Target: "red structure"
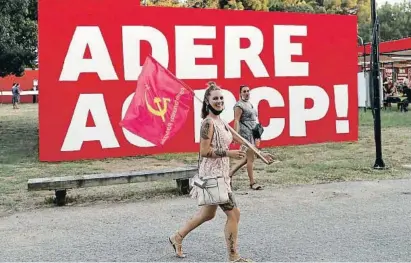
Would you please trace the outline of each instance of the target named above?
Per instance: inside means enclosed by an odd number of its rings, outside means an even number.
[[[381,42],[379,46],[381,68],[383,68],[384,76],[382,77],[390,79],[393,77],[398,81],[402,81],[406,76],[409,80],[411,77],[411,38],[405,38],[403,39]],[[364,69],[369,70],[370,55],[371,49],[371,44],[367,44],[363,46],[358,46],[358,57],[359,71],[362,71]]]
[[[39,71],[38,70],[26,69],[25,73],[22,77],[8,76],[4,78],[0,78],[0,91],[7,91],[7,92],[11,91],[12,86],[15,82],[19,83],[22,90],[23,91],[28,91],[32,90],[33,86],[33,80],[37,79],[38,81],[38,75]],[[33,97],[29,95],[23,95],[25,96],[21,96],[21,103],[32,103],[33,99]],[[3,96],[0,95],[0,103],[11,103],[11,96],[7,95]],[[39,89],[41,88],[39,82]]]
[[[381,42],[379,47],[381,55],[385,55],[390,56],[390,55],[399,56],[404,55],[411,56],[411,38],[404,38],[402,39],[389,41]],[[369,55],[371,51],[371,44],[366,44],[365,47],[365,55]],[[358,50],[358,54],[361,55],[364,53],[364,47],[359,45]]]

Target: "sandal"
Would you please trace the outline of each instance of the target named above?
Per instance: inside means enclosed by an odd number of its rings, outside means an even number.
[[[252,183],[254,184],[250,184],[250,188],[254,190],[262,190],[263,189],[262,186],[257,184],[258,183]]]
[[[239,258],[233,261],[229,261],[232,262],[254,262],[252,260],[240,257]]]
[[[177,257],[181,258],[185,258],[186,256],[183,252],[182,247],[182,243],[178,243],[176,242],[174,237],[176,235],[169,237],[169,241],[173,248],[175,252]],[[178,234],[183,240],[183,238],[177,231],[176,234]]]

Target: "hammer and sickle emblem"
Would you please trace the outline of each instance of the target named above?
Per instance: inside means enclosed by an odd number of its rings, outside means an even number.
[[[157,109],[153,108],[148,101],[147,96],[147,92],[145,92],[145,99],[146,105],[150,113],[151,113],[156,116],[158,116],[162,118],[163,122],[165,122],[165,115],[167,111],[167,107],[170,100],[169,98],[165,98],[155,97],[153,101],[154,103],[157,107]]]

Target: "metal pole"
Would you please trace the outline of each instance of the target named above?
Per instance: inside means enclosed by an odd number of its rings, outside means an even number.
[[[365,74],[366,71],[366,46],[363,42],[363,58],[364,66],[363,70]]]
[[[366,78],[366,73],[365,75],[366,71],[366,46],[364,42],[363,44],[363,58],[364,66],[363,70],[364,74],[364,78]],[[369,104],[369,100],[370,98],[368,95],[366,98],[366,103],[365,112]],[[370,65],[370,70],[371,68],[371,64]],[[370,63],[371,63],[371,59],[370,59]],[[370,57],[371,58],[371,54]]]
[[[364,58],[363,62],[362,69],[365,80],[366,79],[365,72],[365,68],[366,66],[365,61],[366,63],[365,58],[365,47],[364,43],[363,38],[358,35],[357,36],[360,40],[361,44],[363,47],[363,60]],[[364,112],[366,112],[367,108],[367,102],[364,108]]]
[[[373,78],[374,98],[374,110],[375,114],[374,123],[374,133],[376,152],[376,159],[374,165],[374,169],[382,169],[386,166],[382,158],[382,153],[381,130],[381,118],[380,113],[381,109],[380,100],[380,76],[379,53],[379,24],[377,15],[376,10],[376,0],[371,0],[371,18],[373,27],[372,44],[372,74]]]

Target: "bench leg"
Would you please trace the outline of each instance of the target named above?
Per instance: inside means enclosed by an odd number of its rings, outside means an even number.
[[[190,190],[189,189],[189,179],[178,179],[176,180],[178,191],[179,189],[179,193],[185,195],[185,194],[189,194]]]
[[[64,206],[66,203],[66,196],[67,192],[65,188],[64,190],[55,190],[55,202],[57,206]]]

